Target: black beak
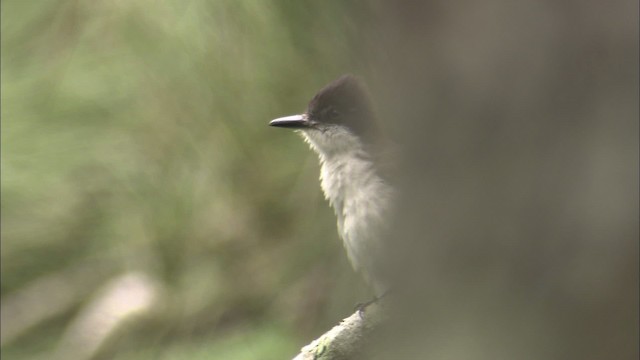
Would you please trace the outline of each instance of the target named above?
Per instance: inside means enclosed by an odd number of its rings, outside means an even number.
[[[301,115],[296,115],[278,118],[273,120],[269,123],[270,126],[287,128],[294,129],[301,129],[310,127],[310,123],[305,113]]]

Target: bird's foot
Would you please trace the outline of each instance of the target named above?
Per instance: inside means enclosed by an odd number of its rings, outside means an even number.
[[[358,313],[361,319],[363,319],[364,313],[367,307],[369,307],[369,306],[377,303],[385,297],[389,292],[388,290],[378,296],[375,296],[373,299],[363,303],[360,303],[356,304],[355,309]]]

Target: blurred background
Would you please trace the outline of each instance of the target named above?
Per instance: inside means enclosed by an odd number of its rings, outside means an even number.
[[[306,4],[288,1],[36,1],[2,1],[2,356],[7,359],[50,358],[54,352],[66,358],[169,359],[278,359],[292,357],[303,344],[350,312],[355,304],[370,295],[349,267],[337,236],[333,215],[319,191],[317,159],[296,134],[267,127],[272,118],[301,112],[317,89],[344,72],[356,71],[354,52],[349,50],[360,36],[356,21],[368,8],[338,1]]]
[[[318,160],[297,135],[267,127],[270,119],[300,112],[318,88],[347,71],[362,76],[370,86],[386,127],[410,149],[402,174],[409,194],[402,203],[397,241],[410,251],[407,255],[428,328],[419,329],[430,340],[404,358],[637,358],[638,286],[638,4],[632,1],[555,1],[419,2],[204,0],[57,0],[41,1],[3,0],[1,4],[2,132],[1,352],[5,359],[279,359],[292,357],[300,348],[352,312],[355,303],[369,299],[370,293],[350,268],[335,230],[335,220],[318,187]]]

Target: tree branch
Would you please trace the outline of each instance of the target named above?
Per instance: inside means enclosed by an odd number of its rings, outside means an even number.
[[[293,360],[341,360],[352,359],[358,354],[362,352],[363,348],[367,341],[372,330],[376,329],[384,318],[382,306],[378,303],[374,303],[362,310],[358,310],[318,338],[302,348],[300,353]]]

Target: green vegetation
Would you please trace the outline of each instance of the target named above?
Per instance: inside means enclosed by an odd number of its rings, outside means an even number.
[[[352,298],[333,306],[329,300],[346,287],[343,274],[350,274],[337,239],[333,217],[317,186],[317,161],[296,136],[267,127],[269,119],[300,111],[317,88],[344,72],[366,72],[354,49],[365,40],[357,21],[369,11],[363,6],[341,1],[302,2],[246,0],[88,1],[54,0],[41,2],[9,0],[2,2],[2,254],[2,355],[8,359],[50,358],[53,352],[66,358],[165,359],[277,359],[291,357],[301,345],[351,310]],[[101,316],[115,321],[109,327]]]

